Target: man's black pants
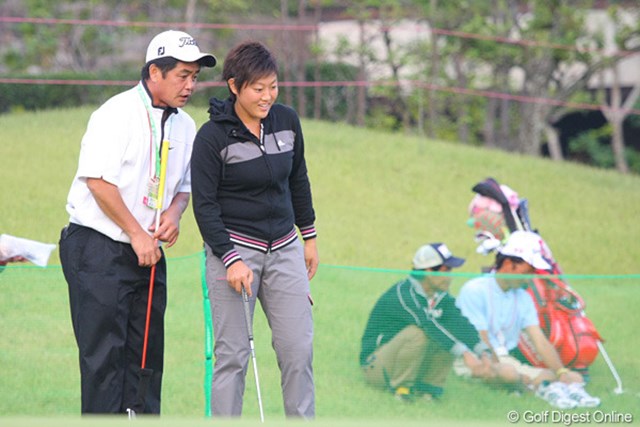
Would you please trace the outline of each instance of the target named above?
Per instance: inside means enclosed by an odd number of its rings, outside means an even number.
[[[139,380],[151,268],[139,267],[137,257],[131,245],[115,241],[92,229],[74,224],[70,224],[62,230],[60,242],[60,257],[65,278],[68,284],[72,323],[79,351],[82,413],[123,413],[135,403]],[[146,396],[145,413],[159,414],[163,365],[164,339],[164,314],[166,306],[166,265],[164,255],[156,268],[146,365],[153,373]]]

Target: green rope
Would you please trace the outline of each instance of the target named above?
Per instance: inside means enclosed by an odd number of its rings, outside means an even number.
[[[484,273],[456,272],[433,272],[422,271],[418,272],[406,269],[393,269],[339,265],[320,264],[319,268],[338,269],[356,271],[363,271],[383,273],[406,274],[421,274],[427,276],[465,277],[478,277]],[[640,274],[612,275],[567,274],[496,274],[497,277],[508,278],[538,278],[551,279],[555,278],[562,279],[589,279],[610,280],[631,279],[635,280],[640,279]]]
[[[563,274],[554,275],[528,275],[502,274],[497,276],[507,278],[546,278],[551,279],[555,278],[562,279],[575,279],[579,280],[583,279],[596,280],[636,280],[640,279],[640,273],[632,274],[616,274],[606,275],[584,274]],[[412,273],[412,270],[406,269],[395,269],[368,267],[345,265],[334,265],[321,263],[318,268],[338,269],[356,271],[363,271],[384,273],[407,274]],[[29,264],[18,263],[0,267],[0,272],[3,270],[18,270],[25,269],[44,270],[61,268],[61,265],[50,265],[46,267],[41,267]],[[473,278],[481,275],[484,273],[474,272],[424,272],[421,274],[432,276],[463,277]],[[206,281],[204,277],[205,265],[204,250],[196,253],[172,257],[168,257],[167,260],[183,260],[198,256],[202,257],[203,290],[206,290]],[[204,298],[209,298],[207,293]]]
[[[205,417],[211,417],[211,385],[213,373],[213,329],[211,313],[211,309],[206,280],[206,255],[204,249],[201,253],[201,283],[203,295],[204,325],[204,342],[205,364],[204,386],[205,408]]]

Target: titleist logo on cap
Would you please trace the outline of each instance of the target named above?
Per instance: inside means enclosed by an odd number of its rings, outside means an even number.
[[[191,37],[181,37],[178,39],[178,43],[177,48],[181,48],[185,46],[197,46],[196,40]],[[166,50],[165,46],[159,46],[157,50],[157,54],[158,56],[162,56],[165,54]]]
[[[183,47],[187,45],[193,45],[197,46],[197,44],[195,40],[193,38],[189,37],[180,37],[179,39],[179,43],[178,47]]]

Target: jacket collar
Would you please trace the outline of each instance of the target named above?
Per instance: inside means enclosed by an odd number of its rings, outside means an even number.
[[[176,114],[178,113],[178,109],[173,107],[165,107],[157,106],[153,104],[153,97],[149,89],[145,80],[141,80],[141,84],[149,100],[149,106],[150,104],[153,108],[163,110],[164,112],[163,116],[169,117],[172,114]]]

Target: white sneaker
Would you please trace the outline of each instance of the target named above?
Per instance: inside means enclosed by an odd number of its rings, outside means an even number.
[[[580,383],[572,383],[567,386],[568,395],[571,399],[575,401],[579,407],[584,407],[591,408],[600,406],[601,400],[597,397],[595,397],[588,394],[584,388],[584,385]]]
[[[561,382],[554,382],[550,383],[544,382],[539,385],[536,391],[536,395],[551,404],[551,405],[560,409],[572,409],[578,406],[578,402],[568,396],[568,390],[565,384]]]

